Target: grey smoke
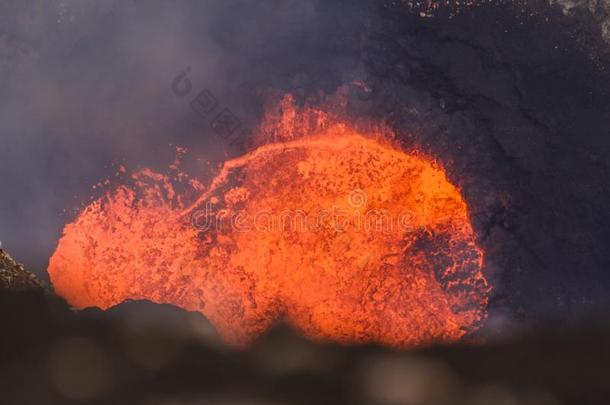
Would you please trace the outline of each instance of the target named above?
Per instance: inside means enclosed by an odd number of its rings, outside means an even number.
[[[131,169],[142,165],[161,169],[171,162],[175,145],[188,146],[199,161],[219,162],[232,152],[230,146],[216,136],[207,122],[190,110],[188,103],[171,92],[171,81],[189,65],[194,92],[207,88],[246,124],[251,125],[260,113],[255,103],[248,103],[243,94],[254,93],[257,86],[300,86],[307,77],[294,79],[293,71],[306,72],[313,78],[324,77],[329,89],[343,81],[357,63],[358,50],[348,54],[334,52],[328,42],[341,35],[356,35],[362,21],[356,7],[346,7],[341,1],[332,6],[320,1],[207,1],[147,2],[102,0],[10,0],[0,2],[0,187],[0,239],[6,249],[41,276],[45,274],[47,260],[54,248],[63,226],[94,193],[91,186],[114,173],[117,163],[125,161]]]

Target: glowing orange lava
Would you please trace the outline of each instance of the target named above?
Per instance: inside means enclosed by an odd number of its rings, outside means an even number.
[[[438,341],[453,341],[478,328],[485,318],[489,289],[481,271],[483,258],[468,216],[468,208],[458,189],[449,182],[443,169],[422,154],[406,153],[385,139],[381,133],[361,133],[342,124],[328,124],[321,130],[300,136],[290,136],[262,145],[240,158],[228,161],[195,202],[186,207],[169,179],[146,170],[133,176],[134,185],[124,185],[88,206],[75,222],[67,226],[47,269],[57,292],[77,308],[92,306],[107,308],[129,299],[145,299],[160,303],[167,303],[205,314],[228,342],[246,344],[279,320],[284,320],[312,339],[349,343],[374,342],[399,347],[411,347]]]

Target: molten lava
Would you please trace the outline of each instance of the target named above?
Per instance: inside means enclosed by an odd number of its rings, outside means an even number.
[[[347,343],[374,342],[397,347],[410,347],[438,341],[453,341],[478,328],[485,318],[489,289],[481,271],[483,256],[468,216],[468,208],[458,189],[449,182],[443,169],[426,156],[401,150],[378,133],[361,133],[342,124],[331,124],[319,131],[264,144],[243,156],[226,162],[211,184],[200,192],[199,197],[187,207],[169,178],[147,171],[134,174],[132,185],[123,185],[87,207],[65,230],[47,270],[57,292],[76,308],[95,306],[106,309],[129,299],[145,299],[203,313],[228,342],[245,344],[282,319],[312,339]]]

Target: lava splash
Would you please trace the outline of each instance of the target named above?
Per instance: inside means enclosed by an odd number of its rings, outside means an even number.
[[[205,188],[191,181],[199,195],[186,205],[169,178],[146,170],[133,176],[131,185],[123,185],[89,205],[72,224],[68,224],[47,269],[57,292],[76,308],[95,306],[105,309],[129,299],[145,299],[203,313],[229,343],[240,345],[250,342],[278,321],[285,321],[312,340],[350,343],[372,342],[397,347],[411,347],[442,341],[454,341],[479,328],[485,317],[490,288],[482,273],[483,252],[477,245],[466,202],[440,166],[422,154],[405,152],[378,133],[362,133],[343,124],[333,124],[318,132],[262,145],[245,155],[226,162],[210,185]]]

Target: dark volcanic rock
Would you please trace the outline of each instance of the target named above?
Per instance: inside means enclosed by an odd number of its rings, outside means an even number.
[[[45,289],[45,284],[36,276],[27,270],[20,264],[16,262],[4,251],[0,249],[0,289],[24,290],[31,289]]]
[[[403,352],[372,346],[349,347],[308,342],[286,328],[278,328],[247,349],[233,350],[220,344],[204,318],[175,308],[143,302],[130,302],[105,312],[98,310],[72,311],[54,295],[35,290],[18,292],[9,290],[0,295],[0,403],[15,404],[95,403],[104,404],[195,404],[204,403],[311,404],[315,403],[472,405],[477,404],[602,404],[608,397],[607,375],[610,370],[608,345],[610,330],[608,322],[570,330],[553,329],[503,342],[491,342],[474,346],[458,345]]]

